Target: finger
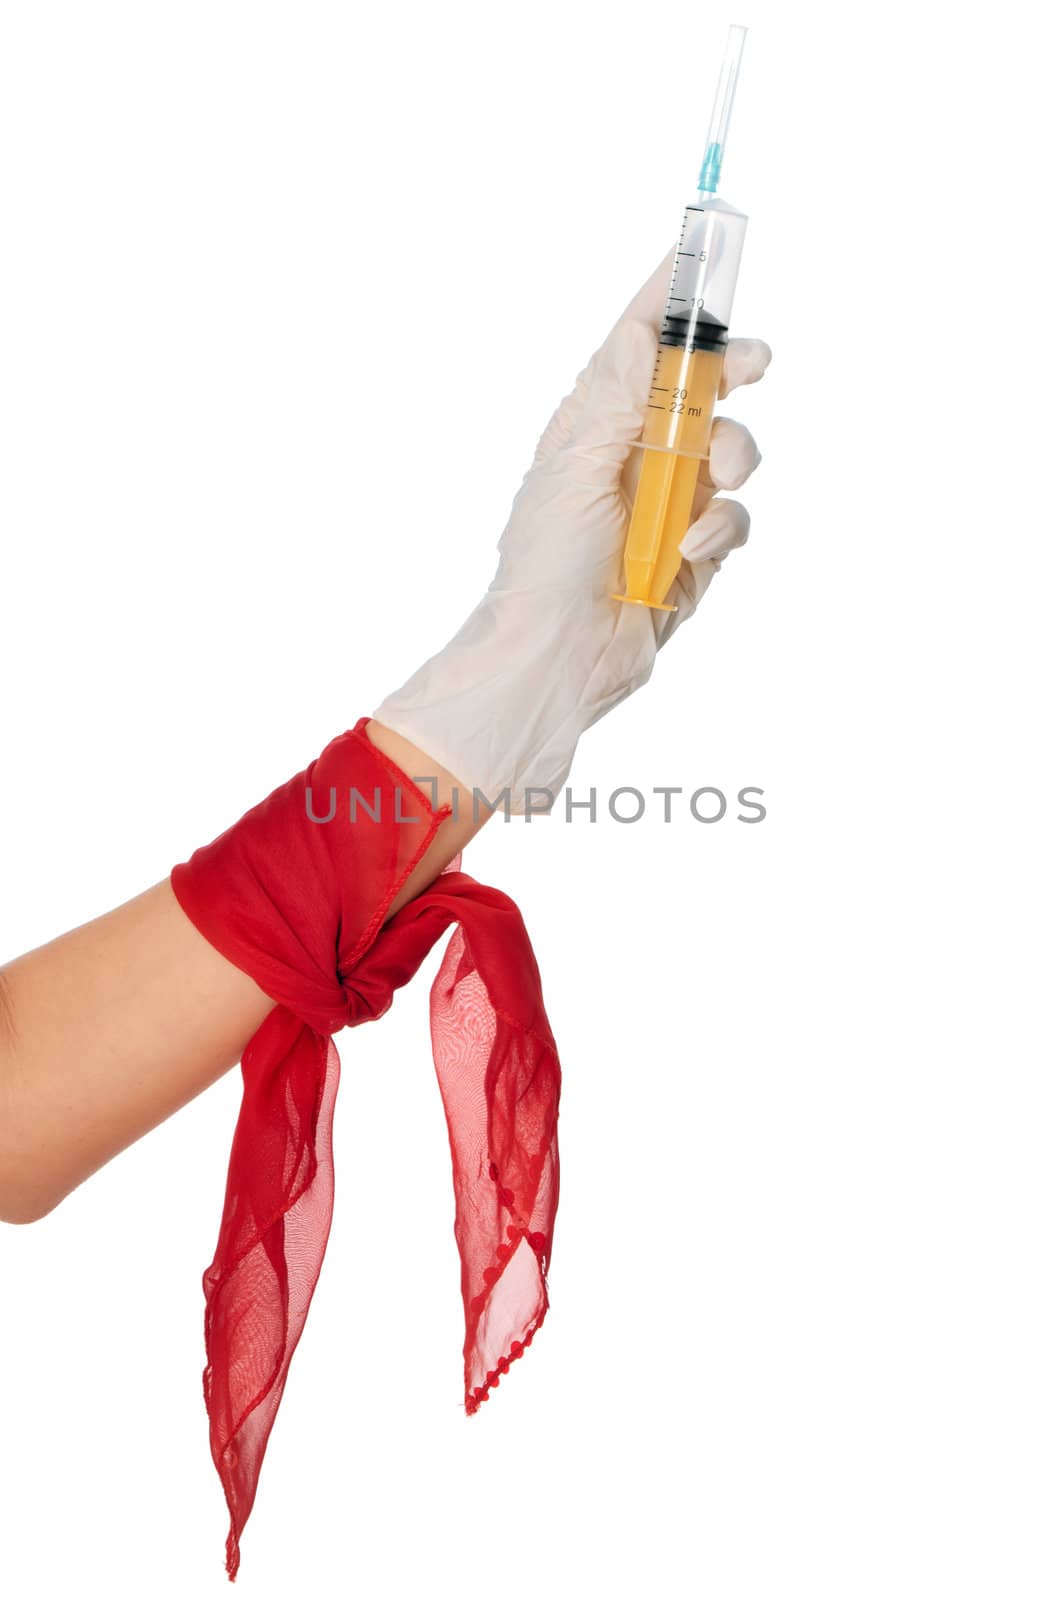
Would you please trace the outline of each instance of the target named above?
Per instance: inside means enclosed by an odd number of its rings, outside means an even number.
[[[713,579],[720,568],[722,558],[708,557],[702,560],[692,562],[684,561],[677,576],[676,589],[672,597],[678,608],[677,613],[665,614],[665,628],[658,631],[658,647],[664,643],[678,625],[694,613]]]
[[[679,552],[693,567],[713,559],[718,565],[730,551],[747,543],[750,527],[750,516],[745,506],[736,500],[716,498],[689,528],[679,546]]]
[[[772,351],[765,341],[757,339],[730,339],[727,343],[718,398],[722,399],[735,388],[757,382],[764,374],[772,359]]]
[[[718,489],[732,490],[741,486],[750,476],[762,459],[760,452],[750,431],[742,424],[728,417],[719,417],[714,420],[710,433],[707,475],[712,485]]]
[[[694,612],[729,552],[745,543],[748,537],[750,519],[745,507],[736,501],[722,500],[714,503],[688,531],[678,549],[684,558],[670,597],[679,608],[673,613],[654,613],[654,624],[658,648],[667,642],[676,628]]]
[[[712,434],[710,429],[710,458],[702,460],[699,466],[698,478],[692,502],[692,517],[695,519],[701,515],[720,488],[735,488],[740,486],[739,482],[716,483],[713,477]],[[755,470],[761,459],[759,451],[750,435],[749,441],[752,445],[755,459],[749,471]],[[730,448],[735,455],[741,454],[738,441],[732,441]],[[722,466],[718,455],[715,463],[722,473],[726,474],[726,460]],[[726,456],[727,446],[721,441],[721,448]],[[719,418],[720,422],[727,421],[730,429],[731,419]],[[750,476],[747,471],[741,481]]]

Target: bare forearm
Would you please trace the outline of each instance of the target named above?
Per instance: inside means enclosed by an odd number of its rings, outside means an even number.
[[[165,881],[106,914],[17,959],[5,969],[10,1001],[11,1036],[0,1060],[0,1199],[8,1221],[31,1220],[49,1209],[100,1166],[199,1093],[230,1067],[272,1004],[253,981],[222,958],[192,926]]]
[[[104,915],[13,961],[0,975],[0,1218],[23,1223],[43,1216],[96,1170],[194,1098],[233,1066],[274,1003],[255,982],[216,951],[185,916],[167,880]],[[436,877],[486,819],[473,820],[471,797],[441,768],[405,740],[371,722],[366,730],[373,743],[411,778],[427,780],[420,785],[437,807],[450,803],[452,789],[458,788],[456,815],[444,821],[431,845],[389,910],[390,916]]]

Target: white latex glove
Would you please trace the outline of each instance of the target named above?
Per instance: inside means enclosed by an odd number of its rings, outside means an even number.
[[[487,593],[450,642],[375,710],[372,717],[425,751],[465,785],[496,802],[507,792],[510,812],[549,810],[566,779],[580,734],[650,678],[657,651],[696,607],[726,555],[748,538],[749,515],[738,501],[716,498],[716,490],[738,488],[762,459],[747,428],[728,418],[716,417],[693,508],[695,519],[679,548],[685,559],[668,600],[679,608],[671,614],[610,599],[623,589],[623,552],[641,451],[631,449],[641,430],[673,259],[671,249],[576,380],[543,432],[498,545],[501,560]],[[733,339],[727,345],[719,395],[760,380],[772,356],[762,340]]]

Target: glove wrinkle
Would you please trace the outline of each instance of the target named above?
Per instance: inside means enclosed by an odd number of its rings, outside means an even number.
[[[728,417],[715,419],[708,468],[699,475],[688,549],[669,598],[676,612],[646,611],[612,598],[622,589],[624,544],[631,508],[637,451],[673,258],[671,250],[635,297],[550,418],[515,497],[498,546],[497,570],[480,603],[448,645],[377,706],[374,718],[440,760],[467,788],[493,795],[509,790],[514,814],[524,811],[523,795],[544,790],[556,797],[571,767],[580,736],[649,679],[656,653],[693,613],[728,551],[745,541],[749,516],[737,502],[715,500],[717,486],[739,487],[761,458],[749,431]],[[759,380],[772,355],[763,340],[735,340],[723,358],[727,389]]]

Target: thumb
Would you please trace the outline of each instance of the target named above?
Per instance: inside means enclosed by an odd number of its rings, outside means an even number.
[[[585,405],[587,393],[617,337],[624,338],[626,326],[630,321],[641,321],[655,330],[660,326],[674,263],[674,247],[671,247],[613,325],[603,344],[596,350],[578,375],[572,388],[557,406],[539,440],[533,459],[534,467],[554,457],[561,448],[569,444]]]
[[[657,334],[650,324],[632,317],[618,322],[592,364],[580,412],[565,449],[591,457],[619,473],[633,444],[640,438],[644,423],[644,410],[648,396],[657,350]]]

